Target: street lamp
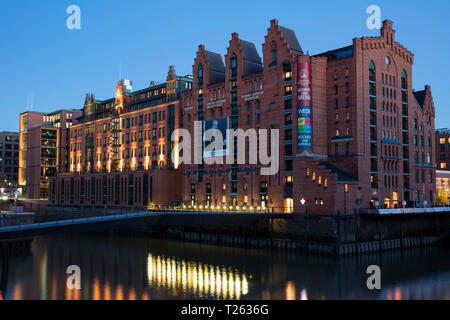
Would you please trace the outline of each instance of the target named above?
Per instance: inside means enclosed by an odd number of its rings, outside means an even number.
[[[303,208],[304,207],[305,207],[305,213],[307,216],[308,212],[308,208],[304,206],[307,204],[306,203],[306,201],[303,197],[300,201],[300,202]]]

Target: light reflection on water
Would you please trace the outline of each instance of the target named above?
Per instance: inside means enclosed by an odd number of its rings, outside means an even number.
[[[149,254],[147,260],[147,273],[148,283],[150,287],[156,286],[166,288],[171,291],[176,291],[180,290],[201,298],[228,299],[239,299],[248,294],[248,284],[247,275],[235,270],[228,268],[205,264],[200,262],[181,260],[159,256],[155,257]]]
[[[330,257],[282,253],[278,251],[262,251],[220,247],[151,239],[143,237],[80,234],[76,235],[39,237],[33,241],[31,253],[11,257],[5,298],[17,300],[26,299],[108,300],[191,299],[274,299],[278,300],[373,299],[399,300],[404,299],[450,299],[450,249],[433,248],[357,258],[337,259]],[[366,287],[366,267],[373,264],[380,265],[382,272],[382,291],[369,291]],[[70,265],[80,265],[82,290],[69,290],[66,286],[66,268]]]

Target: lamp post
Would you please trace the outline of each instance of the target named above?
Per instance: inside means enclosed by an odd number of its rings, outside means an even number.
[[[309,208],[305,207],[305,238],[306,242],[308,241],[309,225],[309,218],[308,209]],[[306,205],[306,201],[303,197],[300,201],[301,205],[304,206]],[[307,249],[308,251],[308,246]]]

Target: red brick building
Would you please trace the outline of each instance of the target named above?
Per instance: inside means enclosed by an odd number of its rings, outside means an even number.
[[[138,91],[133,91],[130,80],[121,80],[117,85],[114,98],[102,101],[95,99],[94,94],[87,94],[82,115],[69,130],[69,173],[59,173],[51,182],[49,203],[59,205],[118,206],[128,206],[143,207],[153,203],[158,205],[167,204],[181,198],[181,174],[176,163],[172,162],[170,156],[173,146],[171,137],[174,130],[181,127],[180,99],[182,91],[191,88],[191,77],[176,77],[174,68],[170,67],[166,83],[151,83],[149,87]]]
[[[256,207],[269,207],[272,211],[299,212],[308,208],[313,212],[332,213],[338,211],[349,213],[355,209],[366,208],[377,205],[388,207],[402,206],[404,200],[410,205],[434,202],[436,161],[433,143],[435,113],[430,88],[418,92],[412,91],[412,74],[413,54],[396,41],[392,22],[385,20],[379,37],[354,39],[350,46],[313,56],[305,55],[294,32],[279,25],[273,19],[262,47],[263,59],[259,57],[254,45],[233,34],[224,61],[219,54],[208,51],[201,44],[193,65],[193,91],[185,93],[183,98],[185,126],[193,132],[194,121],[208,121],[219,118],[228,118],[230,128],[278,129],[280,134],[280,172],[272,177],[259,175],[260,166],[224,165],[184,165],[184,200],[192,205]],[[310,106],[305,109],[298,97],[304,93],[298,84],[309,75],[308,100]],[[310,117],[301,117],[296,111],[310,113]]]

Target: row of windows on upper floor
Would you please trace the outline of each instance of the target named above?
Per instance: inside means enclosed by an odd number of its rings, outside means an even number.
[[[370,61],[369,66],[369,81],[372,82],[376,82],[376,67],[374,61]],[[397,84],[397,80],[395,76],[390,75],[383,73],[382,74],[382,82],[385,83],[395,85]],[[404,91],[408,89],[408,76],[406,70],[403,70],[401,76],[401,87]]]
[[[418,137],[419,136],[415,135],[413,137],[413,143],[415,147],[419,147],[418,146],[422,148],[424,147],[424,136],[422,135]],[[432,148],[432,139],[429,135],[427,138],[427,146],[428,148]]]
[[[154,128],[151,130],[142,130],[138,132],[134,132],[122,134],[122,144],[127,144],[135,142],[139,142],[151,140],[155,140],[159,138],[166,138],[166,127],[160,127],[158,128]],[[103,137],[95,140],[95,147],[99,148],[100,147],[105,147],[109,146],[111,141],[111,137]],[[82,147],[81,141],[77,143],[72,143],[70,148],[71,152],[76,152],[77,150],[81,150],[81,145]]]
[[[160,88],[137,94],[136,94],[132,96],[132,100],[135,101],[148,98],[155,97],[166,94],[166,89],[167,88],[164,87]]]
[[[253,80],[245,81],[245,93],[251,93],[264,90],[263,89],[263,81],[262,79],[256,80],[257,79]],[[210,103],[212,101],[222,100],[220,99],[225,99],[225,89],[223,88],[219,88],[217,89],[213,89],[208,91],[209,99]],[[191,96],[187,96],[186,99],[185,105],[188,106],[193,105],[193,97]],[[200,96],[204,92],[203,89],[200,89],[199,92]]]
[[[121,150],[121,159],[139,158],[152,156],[154,157],[159,156],[163,156],[167,150],[164,144],[154,144],[149,146],[128,148]],[[100,162],[104,162],[108,160],[109,152],[97,152],[96,155],[96,161]],[[77,156],[75,157],[71,157],[70,162],[71,164],[75,164],[74,161],[77,163],[81,163],[81,156]]]
[[[414,153],[414,163],[417,164],[424,164],[431,165],[431,160],[432,160],[430,151],[429,153],[420,152],[420,153],[416,151]]]
[[[432,171],[429,171],[428,174],[428,181],[425,180],[425,178],[426,172],[422,170],[420,171],[416,170],[415,173],[415,183],[420,183],[424,184],[427,183],[431,184],[435,183],[435,180],[433,178],[434,176]],[[419,178],[420,176],[420,180]]]
[[[124,149],[122,151],[122,159],[138,158],[147,157],[153,156],[153,157],[166,155],[165,154],[166,150],[165,144],[157,144],[159,145],[154,144],[154,145],[136,148],[137,147]],[[100,160],[102,153],[97,154]],[[106,158],[106,153],[103,153],[104,157],[105,160]]]

